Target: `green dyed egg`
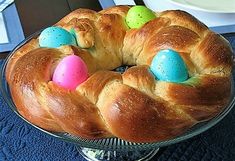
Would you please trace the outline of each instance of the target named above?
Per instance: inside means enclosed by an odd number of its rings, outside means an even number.
[[[130,8],[127,14],[126,19],[127,25],[131,28],[139,28],[149,21],[155,18],[156,18],[155,14],[149,9],[143,6],[135,6],[131,8]]]

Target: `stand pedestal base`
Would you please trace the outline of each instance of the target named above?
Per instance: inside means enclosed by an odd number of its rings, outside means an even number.
[[[89,148],[85,148],[77,146],[77,148],[79,152],[83,157],[89,161],[147,161],[151,159],[158,151],[159,149],[150,150],[138,151],[108,151],[95,149]]]

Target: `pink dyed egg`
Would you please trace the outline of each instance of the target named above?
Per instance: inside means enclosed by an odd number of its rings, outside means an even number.
[[[54,72],[52,80],[57,84],[67,89],[71,89],[72,90],[76,89],[77,86],[83,82],[88,78],[88,70],[86,65],[83,60],[79,57],[75,55],[71,55],[61,59],[63,60],[59,63]]]

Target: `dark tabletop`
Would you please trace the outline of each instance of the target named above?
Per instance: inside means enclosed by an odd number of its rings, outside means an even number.
[[[226,124],[230,124],[229,128],[234,128],[235,126],[234,110],[230,115],[230,119],[228,118],[223,121],[224,123],[218,125],[214,128],[203,134],[188,140],[182,143],[163,148],[160,151],[155,158],[157,158],[160,160],[222,160],[235,160],[235,145],[229,145],[231,144],[235,144],[235,129],[231,134],[231,130],[225,128]],[[95,10],[100,10],[102,9],[98,1],[94,0],[15,0],[15,2],[19,15],[22,25],[23,30],[26,37],[39,30],[55,23],[70,12],[78,8],[89,8]],[[229,34],[225,34],[225,36],[230,37],[234,36],[230,32]],[[2,59],[8,54],[6,53],[0,55]],[[227,145],[231,150],[224,152]],[[231,137],[225,140],[220,139],[224,137]],[[212,130],[216,131],[223,130],[216,133]],[[220,140],[220,142],[216,142],[215,140]]]

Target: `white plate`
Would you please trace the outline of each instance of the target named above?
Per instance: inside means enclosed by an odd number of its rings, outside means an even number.
[[[235,13],[235,0],[169,0],[171,3],[184,7],[195,10],[205,11],[206,12],[223,13]]]

